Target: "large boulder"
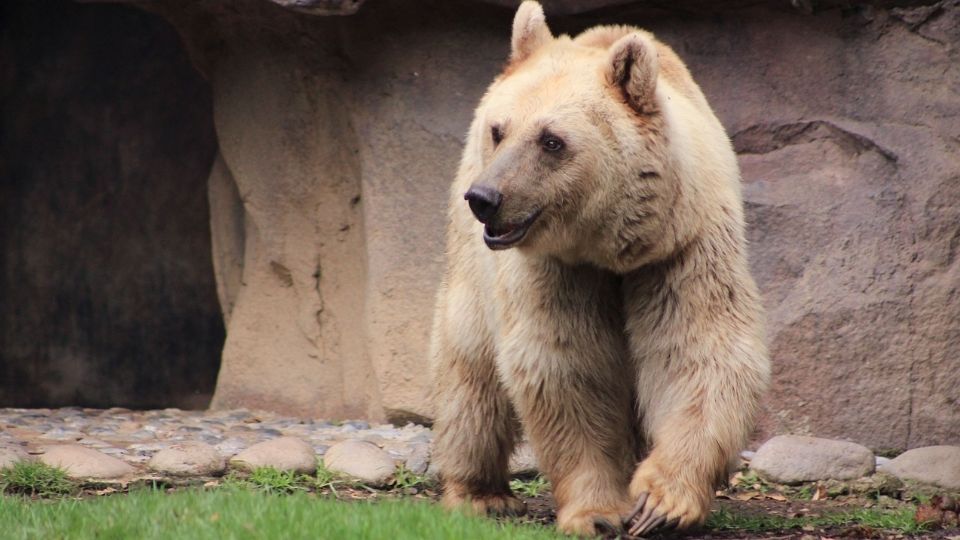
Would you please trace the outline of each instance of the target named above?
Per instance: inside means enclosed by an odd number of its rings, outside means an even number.
[[[764,443],[757,451],[750,463],[750,467],[764,478],[775,482],[789,484],[825,480],[850,480],[873,474],[875,467],[875,458],[872,452],[861,445],[851,442],[810,437],[784,435],[775,437]]]
[[[883,465],[882,470],[904,480],[910,480],[935,485],[954,490],[960,490],[960,446],[951,446],[942,445],[917,448],[905,452],[889,462]]]

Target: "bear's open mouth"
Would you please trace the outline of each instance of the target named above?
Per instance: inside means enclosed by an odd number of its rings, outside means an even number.
[[[533,212],[520,223],[509,224],[505,224],[495,227],[489,224],[485,225],[483,233],[483,238],[489,249],[498,250],[506,249],[520,242],[526,235],[531,226],[540,215],[542,210],[538,209]]]

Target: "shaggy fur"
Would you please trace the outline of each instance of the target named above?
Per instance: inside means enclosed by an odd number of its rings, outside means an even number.
[[[747,269],[738,167],[728,138],[680,59],[649,33],[632,27],[596,27],[575,38],[551,36],[538,3],[527,1],[516,12],[511,63],[493,83],[477,109],[450,199],[446,274],[438,297],[431,351],[437,412],[435,456],[444,484],[444,504],[488,512],[515,513],[524,509],[508,488],[507,462],[522,426],[545,473],[553,483],[561,531],[590,535],[601,525],[618,527],[624,518],[635,533],[666,523],[686,527],[705,520],[715,487],[746,440],[769,375],[758,294]],[[462,196],[473,185],[491,186],[503,193],[503,203],[490,226],[509,227],[540,211],[525,237],[513,249],[491,252],[482,241],[484,226],[475,220]],[[557,137],[565,143],[559,152],[543,149],[545,136]]]

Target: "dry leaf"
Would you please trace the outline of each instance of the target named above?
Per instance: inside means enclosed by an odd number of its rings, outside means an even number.
[[[765,495],[767,499],[770,499],[783,502],[788,500],[787,499],[786,497],[778,493],[767,493]]]
[[[811,500],[816,501],[822,500],[828,498],[827,489],[823,486],[817,485],[816,489],[811,498]]]
[[[744,492],[733,494],[731,497],[732,499],[740,501],[747,501],[756,498],[762,497],[761,493],[753,491],[749,492]]]

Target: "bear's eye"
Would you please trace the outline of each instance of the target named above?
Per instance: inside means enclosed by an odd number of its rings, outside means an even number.
[[[553,153],[558,152],[563,149],[565,145],[562,139],[554,135],[550,134],[545,134],[541,139],[541,145],[543,149],[549,152]]]
[[[495,146],[501,142],[503,138],[503,134],[500,126],[495,125],[491,127],[491,134],[492,140]]]

